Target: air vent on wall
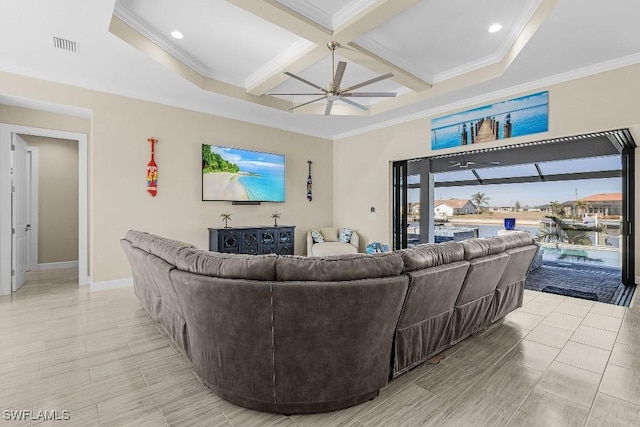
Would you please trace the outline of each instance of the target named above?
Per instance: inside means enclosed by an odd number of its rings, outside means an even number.
[[[55,48],[69,52],[74,53],[78,53],[78,45],[76,42],[56,36],[52,36],[53,44]]]

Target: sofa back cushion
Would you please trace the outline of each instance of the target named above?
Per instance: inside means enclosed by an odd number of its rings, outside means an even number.
[[[503,240],[498,237],[494,237],[490,238],[478,238],[461,241],[460,243],[463,247],[464,251],[464,259],[469,260],[494,254],[504,252],[505,248],[505,244]]]
[[[144,232],[137,231],[133,230],[129,230],[126,234],[124,239],[131,243],[132,247],[137,248],[146,252],[149,252],[149,248],[150,246],[157,236]]]
[[[401,256],[395,253],[369,255],[359,254],[344,255],[325,257],[312,257],[308,258],[296,256],[278,256],[276,263],[276,281],[344,281],[373,278],[378,278],[401,275],[403,268],[403,264]]]
[[[437,244],[422,244],[413,248],[397,251],[402,257],[404,265],[404,270],[408,272],[441,265],[453,263],[464,259],[464,249],[458,242],[448,242]]]
[[[176,240],[170,239],[140,231],[129,230],[124,240],[128,240],[132,245],[134,247],[155,255],[172,265],[176,265],[177,253],[184,248],[194,248],[193,245]]]
[[[261,255],[228,254],[222,253],[204,251],[193,248],[184,248],[177,253],[176,266],[181,270],[197,274],[214,277],[233,279],[237,279],[258,280],[267,281],[275,279],[275,266],[277,257],[275,254]]]
[[[505,250],[534,244],[534,240],[529,233],[523,231],[504,234],[506,235],[496,237],[505,243]]]
[[[337,228],[329,227],[323,227],[319,228],[319,230],[322,234],[324,238],[324,241],[329,242],[334,242],[338,241],[338,230]]]

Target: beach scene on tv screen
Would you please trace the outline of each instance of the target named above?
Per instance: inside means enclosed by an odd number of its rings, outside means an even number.
[[[213,145],[202,145],[202,170],[203,200],[259,201],[285,202],[285,155],[280,155]]]

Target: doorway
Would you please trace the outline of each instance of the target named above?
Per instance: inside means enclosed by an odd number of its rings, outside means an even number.
[[[12,146],[16,135],[23,135],[56,138],[76,141],[78,146],[78,265],[79,285],[88,284],[88,213],[87,190],[88,184],[87,161],[87,134],[7,124],[0,124],[0,295],[7,295],[16,289],[16,268],[18,259],[14,253],[13,222],[14,224],[12,197]],[[24,226],[26,231],[27,222]]]
[[[399,224],[394,224],[394,232],[408,234],[407,243],[422,243],[455,239],[459,240],[475,236],[487,237],[488,222],[496,222],[492,235],[503,229],[502,217],[537,217],[530,234],[545,237],[539,240],[542,246],[550,246],[546,257],[556,254],[560,260],[555,264],[567,264],[567,260],[582,258],[600,262],[605,256],[589,256],[600,249],[605,255],[619,254],[614,266],[618,271],[615,282],[624,284],[614,301],[622,305],[628,304],[635,283],[634,262],[633,222],[635,217],[633,192],[635,143],[627,129],[538,142],[476,150],[408,161],[404,169],[408,172],[404,179],[408,191],[412,190],[421,195],[417,205],[407,206],[404,212],[420,211],[418,234],[412,227],[395,230]],[[597,194],[595,183],[607,182],[614,182],[615,194]],[[564,199],[555,201],[549,188],[572,187]],[[550,199],[530,206],[525,206],[525,198],[536,192]],[[541,236],[538,230],[546,220],[546,236]],[[463,191],[465,197],[453,197],[458,189]],[[420,175],[412,179],[412,169]],[[459,226],[466,221],[470,225],[466,228]]]

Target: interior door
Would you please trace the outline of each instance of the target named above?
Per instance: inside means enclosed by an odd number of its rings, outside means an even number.
[[[12,134],[12,274],[12,291],[15,292],[23,285],[26,280],[27,262],[27,240],[28,218],[28,200],[26,143],[18,134]]]

